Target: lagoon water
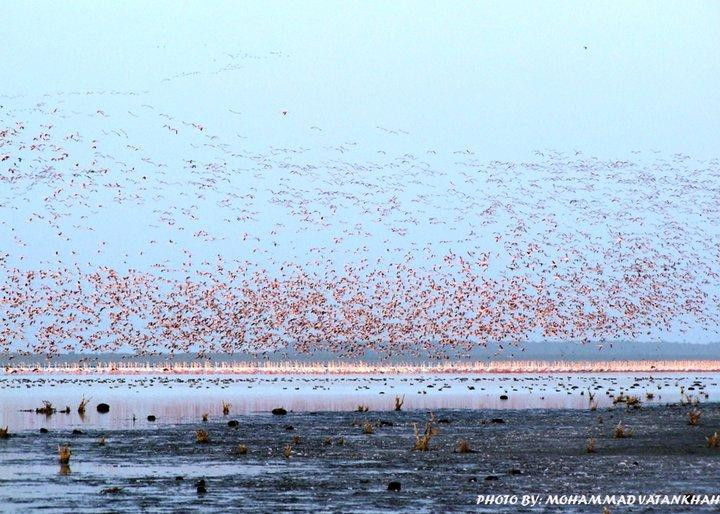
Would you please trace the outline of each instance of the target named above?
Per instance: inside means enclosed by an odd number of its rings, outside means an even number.
[[[0,426],[8,425],[16,431],[41,428],[96,427],[106,429],[130,429],[146,423],[146,417],[151,414],[157,417],[156,423],[178,423],[200,418],[203,414],[220,415],[222,402],[230,402],[232,413],[247,415],[265,413],[280,406],[294,412],[355,411],[359,405],[367,405],[371,411],[393,410],[396,395],[405,397],[404,410],[430,411],[440,409],[588,409],[590,390],[599,407],[612,406],[614,397],[621,394],[637,396],[644,404],[678,403],[685,394],[686,400],[715,401],[720,393],[720,373],[699,373],[516,374],[446,375],[423,376],[413,375],[376,375],[336,376],[299,375],[291,376],[263,375],[244,376],[232,375],[197,376],[157,374],[137,376],[43,375],[6,375],[0,379]],[[35,409],[43,406],[43,401],[50,401],[59,411],[69,406],[70,414],[59,413],[48,417],[36,414]],[[75,411],[82,398],[91,399],[83,418]],[[111,405],[109,414],[98,414],[95,407],[100,401]]]

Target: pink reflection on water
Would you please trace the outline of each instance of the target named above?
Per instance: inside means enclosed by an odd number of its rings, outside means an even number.
[[[704,401],[717,396],[720,373],[666,373],[642,374],[620,373],[597,375],[579,374],[510,374],[410,376],[319,376],[265,376],[242,377],[223,375],[200,377],[149,375],[131,377],[47,375],[12,376],[0,379],[0,390],[3,400],[0,409],[0,426],[9,425],[12,431],[92,427],[109,430],[150,427],[173,423],[201,422],[202,414],[209,413],[211,419],[222,419],[222,401],[231,403],[230,420],[234,415],[267,414],[275,407],[283,407],[289,411],[355,411],[360,404],[369,405],[372,415],[380,416],[382,412],[393,411],[395,395],[405,396],[404,410],[473,409],[588,409],[590,391],[594,392],[599,409],[612,405],[612,397],[622,393],[636,395],[645,403],[663,403],[680,401],[682,387],[686,396]],[[58,410],[70,407],[70,414],[58,413],[48,416],[34,413],[44,400],[50,401]],[[78,415],[77,406],[83,397],[91,399],[84,416]],[[98,414],[96,406],[100,401],[111,405],[109,414]],[[151,414],[158,418],[154,423],[145,419]]]

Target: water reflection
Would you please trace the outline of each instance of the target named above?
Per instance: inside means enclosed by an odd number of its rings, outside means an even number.
[[[609,406],[618,395],[633,395],[646,404],[686,401],[706,401],[717,396],[720,374],[685,375],[659,374],[637,374],[508,375],[495,374],[458,376],[258,376],[240,379],[236,376],[184,377],[155,376],[119,377],[17,376],[0,379],[0,392],[3,400],[0,409],[0,427],[8,425],[14,430],[94,427],[107,429],[144,428],[201,419],[208,412],[210,419],[223,417],[223,402],[231,403],[229,416],[269,412],[276,407],[283,407],[289,411],[353,411],[361,404],[369,406],[371,411],[394,411],[396,396],[405,396],[403,410],[433,410],[445,408],[492,409],[588,409],[592,393],[600,409]],[[36,410],[44,401],[54,405],[79,404],[86,396],[89,389],[97,400],[88,404],[88,409],[66,409],[37,414]],[[102,401],[111,407],[107,414],[99,413],[96,408]],[[156,415],[156,422],[147,421],[148,415]]]

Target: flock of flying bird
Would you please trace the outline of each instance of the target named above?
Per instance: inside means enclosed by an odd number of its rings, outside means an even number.
[[[112,91],[51,93],[40,99],[0,97],[0,349],[36,353],[131,351],[141,353],[290,352],[359,356],[369,352],[438,357],[467,353],[486,342],[519,343],[531,340],[574,340],[603,345],[616,341],[676,337],[699,330],[717,334],[720,240],[720,160],[700,161],[681,154],[633,153],[630,160],[587,158],[582,153],[545,151],[519,162],[490,161],[467,149],[417,148],[409,131],[376,127],[382,146],[334,139],[330,131],[294,120],[292,108],[266,113],[276,124],[294,123],[296,145],[267,144],[254,139],[241,112],[229,108],[215,130],[214,119],[184,119],[148,102],[143,93]]]

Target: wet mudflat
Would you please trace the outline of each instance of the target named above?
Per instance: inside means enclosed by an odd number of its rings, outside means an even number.
[[[705,403],[695,407],[687,405],[652,405],[634,409],[621,404],[596,410],[564,409],[485,410],[444,409],[433,412],[435,435],[430,439],[428,451],[412,450],[415,442],[413,422],[423,431],[432,415],[425,411],[304,412],[209,415],[206,423],[199,417],[179,422],[151,421],[139,416],[131,427],[99,427],[91,423],[74,430],[68,427],[20,430],[0,442],[0,505],[7,511],[201,511],[407,511],[522,511],[518,506],[480,508],[474,505],[478,494],[601,493],[718,494],[717,478],[720,474],[720,448],[708,448],[706,437],[720,430],[720,404]],[[68,467],[58,463],[58,446],[68,444],[73,452]],[[618,511],[668,512],[671,506],[637,507]],[[620,421],[632,436],[614,438],[614,429]],[[474,453],[457,453],[458,441],[466,440]],[[697,426],[689,425],[689,413],[696,408],[701,412]],[[196,430],[206,430],[210,442],[198,443]],[[579,506],[577,512],[599,512],[603,508]],[[595,453],[587,453],[588,438],[595,438]],[[401,491],[388,491],[389,482],[400,482]],[[197,493],[199,480],[205,480],[206,493]],[[239,445],[246,445],[247,454],[238,453]],[[693,511],[717,509],[713,507],[693,507]]]

